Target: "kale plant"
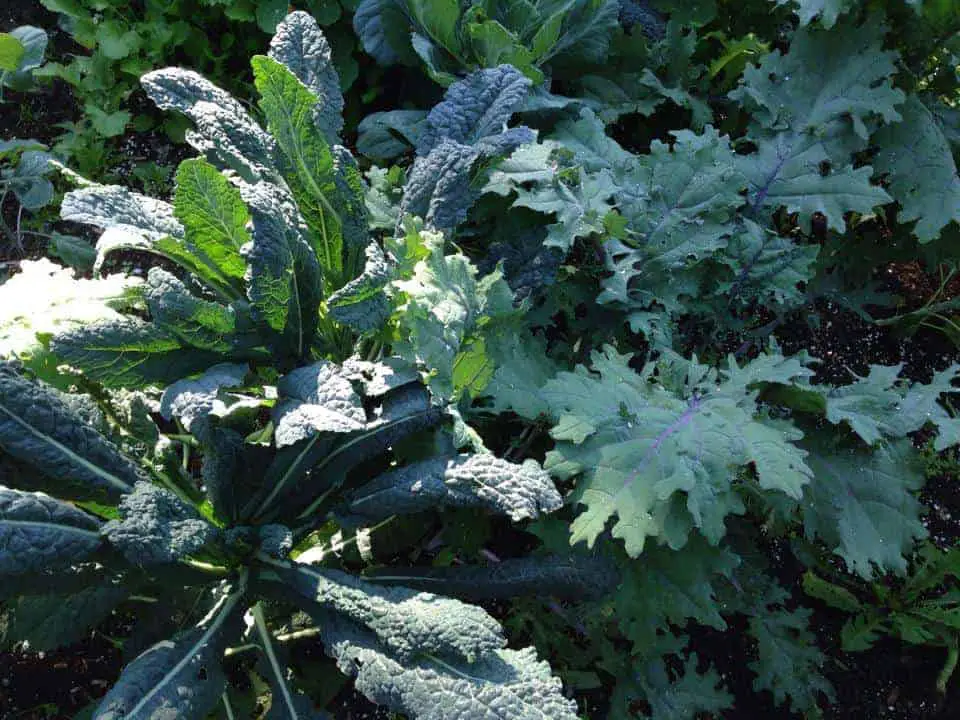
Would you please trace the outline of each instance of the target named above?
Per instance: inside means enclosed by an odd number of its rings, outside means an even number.
[[[545,453],[545,466],[569,493],[567,540],[617,558],[624,579],[616,592],[552,634],[541,617],[527,625],[578,673],[601,670],[614,678],[611,711],[616,717],[690,717],[727,708],[733,700],[715,669],[705,668],[681,630],[689,622],[725,631],[734,616],[747,617],[755,688],[796,712],[813,712],[832,692],[804,609],[776,579],[763,547],[778,542],[800,563],[833,562],[866,581],[904,574],[918,542],[925,537],[920,444],[942,452],[958,444],[956,358],[943,357],[922,370],[878,356],[866,342],[861,357],[841,356],[827,345],[811,353],[808,339],[839,320],[868,326],[893,310],[874,273],[892,260],[921,258],[932,270],[955,261],[960,202],[955,105],[960,80],[955,73],[960,16],[953,6],[877,3],[659,3],[667,18],[664,34],[628,45],[637,31],[612,28],[603,67],[584,62],[574,77],[553,66],[519,109],[539,136],[490,168],[477,205],[450,231],[477,267],[498,267],[527,312],[489,302],[452,343],[459,352],[433,355],[431,385],[445,395],[456,372],[471,368],[464,392],[477,403],[460,409],[484,438],[498,437],[504,424],[523,441],[513,446]],[[394,158],[420,141],[424,114],[377,115],[361,126],[361,149],[378,159]],[[401,355],[427,357],[421,313],[395,313]],[[443,57],[450,77],[475,63],[431,48],[415,26],[412,45],[426,62]],[[578,665],[563,653],[570,643],[557,632],[576,632],[591,648],[593,665]],[[553,522],[541,528],[545,544],[560,550],[563,531]],[[720,37],[727,58],[707,65]]]
[[[55,334],[48,346],[88,393],[64,393],[32,381],[15,365],[0,366],[0,571],[5,579],[6,643],[25,641],[38,650],[70,642],[124,601],[150,599],[165,608],[193,605],[194,627],[151,645],[131,661],[93,717],[203,717],[221,702],[233,714],[221,660],[231,641],[257,646],[272,693],[269,718],[316,717],[312,702],[292,686],[275,633],[312,630],[360,691],[376,703],[421,718],[575,718],[574,706],[533,649],[510,650],[498,623],[480,608],[432,592],[489,600],[519,592],[590,594],[610,587],[616,576],[607,562],[563,557],[509,560],[494,568],[460,567],[438,572],[382,569],[366,579],[333,566],[342,546],[354,542],[369,561],[374,531],[400,516],[466,507],[525,521],[563,505],[549,475],[533,459],[514,464],[487,451],[463,452],[470,433],[445,395],[431,394],[421,379],[431,366],[383,355],[382,328],[393,308],[420,296],[387,286],[404,280],[460,285],[472,274],[464,257],[445,255],[439,228],[478,195],[473,178],[488,161],[533,137],[529,130],[504,127],[527,82],[511,67],[484,71],[455,87],[428,124],[432,133],[402,195],[401,206],[423,214],[432,230],[401,223],[385,253],[371,233],[363,182],[350,152],[340,145],[339,85],[325,38],[309,15],[294,12],[279,25],[268,55],[252,58],[266,131],[230,95],[189,71],[171,68],[145,74],[143,86],[160,107],[180,110],[196,123],[187,138],[205,157],[182,162],[172,205],[116,186],[86,185],[64,197],[63,217],[105,228],[97,246],[99,267],[120,249],[164,258],[128,296],[124,314]],[[513,296],[498,273],[481,280],[482,293],[511,308]],[[439,298],[424,313],[458,315]],[[436,147],[459,153],[452,165]]]

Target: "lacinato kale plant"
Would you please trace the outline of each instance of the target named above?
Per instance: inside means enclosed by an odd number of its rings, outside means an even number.
[[[576,718],[575,705],[534,649],[509,650],[500,624],[483,609],[441,594],[486,599],[529,593],[588,595],[616,584],[611,563],[563,556],[508,560],[492,568],[464,566],[435,572],[383,568],[366,578],[338,566],[344,548],[355,544],[365,565],[373,561],[377,530],[406,516],[462,507],[526,521],[563,505],[551,478],[534,459],[510,463],[472,442],[449,397],[431,394],[416,363],[384,355],[380,341],[366,338],[383,325],[402,293],[386,293],[388,280],[422,275],[435,267],[461,268],[442,280],[457,289],[473,276],[460,258],[444,256],[438,232],[405,228],[387,256],[371,235],[362,179],[349,151],[337,144],[339,87],[326,41],[312,17],[296,12],[280,24],[268,55],[252,59],[266,131],[235,100],[191,71],[167,68],[144,75],[143,86],[161,107],[178,109],[196,123],[189,141],[206,155],[180,165],[173,204],[111,186],[88,185],[66,195],[63,217],[102,227],[97,265],[122,249],[160,256],[144,284],[131,286],[127,314],[55,335],[49,348],[85,392],[63,392],[31,380],[20,364],[0,365],[0,572],[4,580],[5,643],[47,649],[70,643],[122,603],[154,602],[160,613],[177,611],[177,623],[152,623],[143,647],[93,713],[93,718],[204,718],[217,706],[236,716],[222,663],[225,653],[255,646],[270,695],[268,718],[322,717],[312,700],[295,687],[278,635],[319,636],[326,651],[370,700],[417,718]],[[412,170],[401,205],[433,218],[457,217],[469,201],[474,168],[532,138],[529,131],[502,127],[527,81],[505,66],[467,79],[430,121],[436,147],[465,148],[451,167],[424,142],[424,162]],[[513,296],[498,274],[482,280],[480,294],[510,308]]]

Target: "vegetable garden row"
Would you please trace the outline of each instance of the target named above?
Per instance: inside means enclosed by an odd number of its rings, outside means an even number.
[[[956,717],[960,646],[960,123],[960,5],[952,0],[387,0],[133,0],[38,0],[0,14],[0,261],[0,714],[3,718],[561,720]]]

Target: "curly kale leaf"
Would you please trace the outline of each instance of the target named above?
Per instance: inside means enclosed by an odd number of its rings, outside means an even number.
[[[343,98],[338,74],[332,62],[332,51],[316,20],[308,13],[296,11],[289,14],[278,26],[270,44],[269,57],[285,65],[318,99],[313,111],[313,120],[330,144],[335,143],[343,127]]]
[[[29,493],[0,486],[0,576],[15,575],[56,567],[68,566],[83,560],[100,547],[101,543],[99,522],[79,509],[41,493]]]
[[[346,510],[367,520],[378,520],[395,513],[412,513],[446,506],[461,507],[480,506],[507,515],[513,520],[534,519],[542,513],[549,513],[562,506],[562,500],[549,477],[535,461],[529,459],[520,466],[489,454],[476,454],[447,459],[441,457],[413,464],[385,474],[351,493]]]
[[[328,654],[335,658],[341,671],[356,677],[356,688],[372,701],[398,712],[403,712],[422,720],[471,720],[488,717],[507,717],[519,720],[573,720],[577,717],[574,703],[563,696],[560,681],[551,676],[548,664],[538,660],[534,648],[493,650],[471,663],[443,660],[427,655],[401,662],[385,651],[375,637],[343,619],[328,613],[321,625],[321,634]]]
[[[678,551],[665,546],[657,546],[645,550],[641,558],[623,568],[623,583],[613,597],[621,631],[632,643],[636,652],[646,653],[648,648],[654,646],[659,632],[669,624],[683,628],[690,620],[721,631],[727,629],[727,623],[721,612],[720,591],[724,579],[730,579],[740,562],[737,555],[727,548],[710,546],[703,538],[694,536],[684,548]]]
[[[917,220],[914,231],[920,242],[925,243],[937,238],[944,227],[952,221],[960,223],[960,177],[944,132],[936,118],[916,96],[910,96],[900,111],[903,116],[902,121],[882,127],[872,138],[881,148],[874,162],[875,171],[889,175],[891,195],[902,207],[899,217],[901,222]]]
[[[767,208],[771,212],[784,205],[791,212],[799,212],[801,223],[808,228],[814,211],[824,213],[830,226],[842,230],[845,211],[870,213],[874,206],[891,202],[886,192],[868,182],[873,170],[868,166],[853,168],[850,155],[863,148],[877,119],[887,123],[902,119],[895,107],[904,101],[904,92],[891,87],[897,53],[881,50],[885,28],[873,19],[860,28],[847,21],[830,32],[803,28],[794,34],[789,51],[785,56],[778,49],[766,55],[758,66],[747,66],[740,87],[730,93],[731,98],[742,103],[753,119],[747,138],[757,146],[757,153],[743,157],[739,165],[749,181],[748,200],[753,209]]]
[[[556,423],[551,433],[559,445],[547,455],[546,468],[562,478],[584,473],[572,500],[587,506],[571,526],[573,544],[585,539],[591,547],[612,515],[617,517],[612,536],[623,539],[631,557],[642,553],[647,536],[654,536],[676,549],[685,545],[694,527],[715,545],[725,534],[725,516],[745,511],[732,468],[753,464],[760,487],[798,499],[814,474],[804,461],[805,452],[794,443],[804,435],[789,424],[774,423],[757,412],[754,385],[769,380],[777,382],[810,374],[797,361],[757,361],[759,372],[733,365],[717,385],[701,379],[685,389],[650,381],[650,366],[641,376],[627,365],[629,358],[608,347],[603,354],[594,352],[592,372],[581,366],[548,382],[542,390]]]
[[[137,482],[133,492],[122,499],[119,506],[120,520],[111,520],[102,527],[102,534],[131,564],[143,567],[175,562],[196,553],[220,538],[219,530],[200,517],[197,511],[170,491],[148,482]]]
[[[887,123],[902,120],[895,106],[904,102],[905,93],[892,87],[892,76],[896,71],[897,52],[881,50],[885,29],[877,18],[862,26],[845,23],[832,32],[805,28],[797,31],[792,38],[789,51],[784,55],[777,49],[765,56],[757,66],[746,66],[741,86],[729,94],[750,110],[754,125],[776,131],[788,127],[799,133],[821,132],[842,118],[850,123],[855,134],[864,140],[869,135],[867,123],[872,116],[879,116]]]
[[[0,447],[5,455],[9,455],[34,468],[56,483],[58,494],[65,498],[92,499],[99,496],[117,499],[132,490],[134,483],[146,477],[138,467],[126,457],[106,438],[72,412],[68,405],[54,392],[23,378],[7,366],[0,363]]]
[[[856,6],[855,0],[770,0],[778,6],[790,4],[797,6],[795,11],[799,18],[802,25],[806,26],[812,23],[814,19],[819,19],[819,24],[825,28],[832,28],[837,22],[838,18]]]
[[[874,450],[837,451],[826,436],[816,435],[806,439],[802,445],[807,454],[807,463],[813,472],[813,482],[806,488],[803,504],[803,519],[807,538],[819,538],[844,560],[851,571],[866,579],[872,579],[877,571],[905,572],[907,567],[905,556],[910,552],[916,540],[926,536],[927,532],[920,518],[921,506],[914,493],[922,486],[924,477],[917,464],[918,459],[908,439],[882,444]]]
[[[957,443],[960,436],[960,420],[952,415],[940,402],[942,394],[958,391],[951,383],[960,374],[960,365],[955,364],[933,375],[930,383],[910,382],[899,377],[903,364],[891,366],[872,365],[865,377],[855,376],[854,382],[844,386],[834,387],[823,385],[810,386],[805,390],[821,395],[825,417],[833,424],[844,423],[868,445],[873,445],[884,439],[896,439],[903,438],[929,424],[939,429],[933,446],[939,452]]]
[[[394,281],[391,287],[403,294],[396,315],[402,339],[393,346],[401,356],[415,360],[433,371],[429,382],[437,395],[444,398],[452,397],[466,387],[458,378],[457,365],[473,353],[482,355],[482,348],[476,347],[476,341],[497,333],[497,321],[514,315],[513,294],[498,270],[480,279],[473,264],[462,254],[444,255],[443,237],[433,233],[424,233],[421,240],[430,254],[414,266],[410,279]],[[467,383],[472,394],[476,394],[483,388]]]
[[[630,243],[614,242],[608,252],[608,267],[614,275],[604,282],[604,291],[599,298],[600,303],[616,301],[639,310],[658,302],[672,312],[683,311],[679,296],[690,283],[678,282],[675,275],[711,257],[726,247],[735,214],[742,201],[739,191],[742,183],[728,139],[709,126],[701,136],[688,131],[676,131],[674,148],[658,141],[652,142],[650,155],[640,157],[623,184],[623,190],[618,196],[618,206],[630,229],[638,238]]]
[[[826,660],[825,654],[814,644],[816,639],[808,626],[812,611],[804,607],[792,611],[777,609],[754,615],[749,622],[750,634],[757,639],[757,658],[747,665],[756,675],[754,682],[754,690],[770,690],[777,704],[782,705],[788,702],[794,712],[818,711],[817,697],[820,693],[832,698],[832,687],[821,673]]]

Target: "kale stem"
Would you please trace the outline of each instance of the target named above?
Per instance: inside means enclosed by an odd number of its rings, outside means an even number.
[[[222,701],[226,715],[228,720],[235,720],[235,716],[230,702],[229,697],[226,691],[224,691],[221,696]]]
[[[958,640],[956,635],[953,635],[948,642],[947,649],[947,657],[944,665],[937,678],[936,687],[938,691],[941,695],[945,695],[947,690],[947,686],[956,668],[960,654],[960,647],[958,647]]]
[[[230,571],[229,568],[223,566],[219,566],[196,560],[189,559],[181,561],[185,564],[200,571],[223,576],[228,575]]]

